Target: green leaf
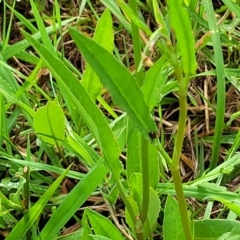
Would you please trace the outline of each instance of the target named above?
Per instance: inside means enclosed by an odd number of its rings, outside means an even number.
[[[30,0],[31,7],[39,30],[40,31],[43,44],[53,53],[56,54],[56,52],[51,42],[50,38],[48,34],[42,18],[40,15],[39,11],[36,6],[33,0]]]
[[[89,197],[96,188],[100,183],[105,176],[108,170],[104,166],[102,160],[100,160],[87,174],[74,188],[67,196],[60,205],[54,213],[41,232],[40,237],[36,240],[47,239],[52,239],[66,223],[74,214]]]
[[[129,32],[131,32],[131,26],[130,24],[123,15],[120,9],[119,8],[119,7],[115,1],[103,0],[101,0],[102,3],[109,9],[110,9],[114,16],[116,16],[124,27]]]
[[[227,240],[232,238],[219,238],[223,236],[223,234],[229,233],[236,230],[233,229],[238,229],[238,233],[239,235],[240,223],[239,221],[237,221],[226,219],[209,219],[207,220],[203,220],[195,221],[194,226],[194,234],[195,232],[194,240],[224,240],[222,239]]]
[[[138,129],[134,128],[134,126],[131,120],[129,120],[128,125],[128,131],[127,152],[127,160],[126,164],[127,176],[129,180],[133,173],[142,173],[142,161],[146,161],[146,159],[142,159],[141,148],[142,150],[142,136]],[[159,168],[158,151],[155,145],[154,145],[150,142],[148,142],[148,152],[149,170],[150,174],[149,175],[149,183],[152,188],[155,189],[159,181]]]
[[[122,235],[114,224],[109,220],[105,217],[92,210],[88,209],[86,209],[86,214],[88,218],[89,222],[92,227],[93,230],[96,235],[101,235],[108,238],[113,239],[123,240],[124,239]]]
[[[168,195],[167,200],[165,204],[164,213],[163,232],[163,239],[166,240],[185,240],[185,236],[184,236],[180,213],[178,204],[176,200],[170,195]]]
[[[127,150],[127,158],[126,167],[128,180],[129,180],[132,174],[135,173],[141,173],[141,134],[134,126],[131,120],[129,118],[128,120],[128,131]]]
[[[166,58],[163,56],[146,72],[145,77],[145,81],[142,87],[142,93],[143,91],[145,101],[150,110],[152,110],[154,106],[156,106],[160,101],[160,94],[163,90],[164,82],[162,68],[163,70],[163,65],[166,61]]]
[[[218,240],[238,240],[240,239],[240,235],[239,228],[236,226],[234,226],[232,230],[230,231],[232,232],[228,232],[224,234],[220,237],[219,236]]]
[[[95,32],[93,38],[93,40],[97,43],[102,47],[108,51],[111,52],[113,51],[114,41],[114,37],[112,25],[112,20],[111,15],[109,9],[106,9],[104,13],[103,13],[96,26]],[[81,82],[90,96],[93,100],[96,100],[97,96],[100,92],[102,85],[97,75],[88,63],[87,62],[83,77]]]
[[[143,227],[144,235],[147,239],[148,233],[148,231],[153,232],[154,228],[155,229],[161,206],[160,205],[160,201],[158,195],[150,186],[149,210],[148,208],[147,219],[147,220]],[[143,197],[142,188],[142,175],[138,173],[133,173],[130,179],[129,180],[130,193],[131,193],[132,200],[129,202],[133,204],[132,206],[135,211],[135,213],[138,209],[139,213],[142,207],[142,195]],[[135,202],[136,203],[138,207],[135,206]]]
[[[61,145],[64,139],[65,130],[64,115],[62,110],[60,106],[54,102],[49,102],[43,107],[39,108],[34,117],[33,122],[34,127],[36,132],[42,139],[44,141],[53,145]]]
[[[43,58],[46,65],[50,69],[58,84],[62,94],[64,93],[64,99],[71,99],[70,108],[74,103],[74,111],[78,111],[81,115],[92,132],[94,136],[102,151],[106,165],[110,168],[115,178],[118,178],[122,170],[122,166],[119,160],[120,150],[117,142],[114,136],[112,131],[107,123],[103,114],[100,110],[91,99],[87,93],[82,85],[72,72],[68,69],[60,59],[54,57],[52,53],[33,38],[28,34],[24,31],[24,35],[37,51],[39,55]]]
[[[154,231],[157,224],[157,219],[158,219],[161,208],[161,205],[159,197],[157,193],[150,187],[150,193],[149,208],[147,218],[148,221],[144,224],[144,230],[145,232],[146,224],[149,224],[150,232],[152,233]]]
[[[83,158],[82,161],[83,161],[89,166],[93,167],[95,163],[92,157],[89,153],[85,147],[85,145],[88,145],[82,140],[80,140],[80,137],[78,138],[73,137],[75,136],[67,135],[67,140],[69,144],[73,149],[75,151]],[[87,147],[91,148],[88,146],[87,146]]]
[[[183,70],[186,76],[188,76],[195,73],[197,66],[195,55],[194,42],[194,38],[190,19],[189,14],[183,0],[168,0],[169,13],[170,21],[176,35],[177,41],[178,46],[182,56],[182,64]]]
[[[37,219],[42,213],[45,206],[53,194],[54,194],[58,187],[61,183],[69,170],[71,166],[69,166],[55,181],[42,196],[28,212],[21,219],[18,223],[8,235],[5,239],[8,240],[16,239],[20,239],[25,236],[26,233],[31,227]]]
[[[87,61],[90,65],[95,71],[98,75],[103,85],[109,90],[112,95],[114,102],[125,111],[127,112],[129,116],[136,125],[136,126],[145,136],[149,138],[148,135],[150,131],[156,132],[157,130],[155,123],[146,105],[141,91],[135,80],[127,69],[120,63],[116,59],[113,55],[101,47],[96,43],[73,28],[69,28],[70,34],[75,41],[76,44]]]

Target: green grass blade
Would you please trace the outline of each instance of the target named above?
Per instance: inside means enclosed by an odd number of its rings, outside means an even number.
[[[236,4],[236,1],[228,0],[223,0],[223,2],[232,12],[236,14],[236,15],[240,20],[240,6]]]
[[[50,39],[46,30],[46,28],[37,8],[33,1],[34,0],[30,0],[31,5],[34,16],[39,30],[40,31],[43,44],[50,50],[51,50],[51,52],[55,54],[56,52],[54,48]]]
[[[124,16],[123,15],[115,1],[109,0],[101,0],[101,1],[114,15],[115,16],[117,17],[124,27],[125,28],[130,32],[131,32],[131,26]]]
[[[33,33],[39,32],[38,31],[38,29],[26,18],[21,14],[11,7],[12,6],[7,5],[7,6],[14,14],[21,22],[26,27]]]
[[[186,7],[184,5],[184,1],[182,0],[168,0],[169,12],[170,20],[177,38],[177,43],[182,56],[182,67],[185,74],[185,75],[190,76],[188,75],[194,74],[197,67],[196,59],[195,58],[194,39],[192,31],[191,23],[190,19],[189,14]]]
[[[208,20],[213,46],[214,51],[216,68],[217,78],[217,103],[216,118],[214,136],[214,140],[212,148],[212,152],[210,166],[210,170],[214,169],[217,165],[219,153],[222,134],[223,125],[224,125],[225,102],[225,71],[221,44],[220,35],[217,25],[215,14],[212,3],[208,0],[203,0]]]
[[[54,213],[51,218],[45,226],[37,240],[46,239],[52,239],[59,231],[64,225],[74,214],[88,198],[99,184],[100,184],[102,180],[105,176],[108,170],[104,166],[102,160],[100,160],[88,174],[82,179],[68,195]]]
[[[43,209],[51,197],[59,186],[69,170],[71,166],[69,166],[56,180],[50,187],[35,204],[25,215],[18,223],[6,238],[6,240],[19,239],[20,239],[25,236],[25,235],[27,231],[34,223],[40,215],[42,213]]]
[[[146,105],[141,91],[135,80],[127,69],[123,65],[118,62],[114,56],[94,42],[94,41],[86,37],[73,28],[70,28],[69,31],[76,44],[88,62],[98,75],[103,85],[108,88],[113,97],[113,101],[124,110],[125,110],[136,125],[136,126],[147,138],[150,131],[157,132],[156,126],[152,117]]]
[[[30,46],[29,42],[25,39],[21,40],[23,41],[20,41],[13,45],[9,45],[6,49],[1,52],[2,56],[5,60],[7,60],[13,56],[17,56],[25,49]],[[76,17],[68,19],[62,21],[62,27],[67,25],[77,19],[76,18]],[[32,36],[37,40],[41,39],[41,33],[39,30],[38,32],[33,34]],[[48,26],[50,27],[45,28],[45,31],[49,34],[50,34],[54,31],[53,26]],[[57,31],[58,30],[60,26],[57,23],[55,27]]]

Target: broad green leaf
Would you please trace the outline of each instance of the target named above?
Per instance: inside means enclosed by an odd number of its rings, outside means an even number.
[[[207,220],[203,220],[195,221],[194,224],[194,231],[195,235],[194,236],[194,240],[223,240],[221,237],[223,236],[223,234],[229,233],[233,231],[234,233],[234,229],[238,229],[238,234],[239,236],[240,222],[238,221],[231,220],[225,219],[209,219]],[[224,240],[232,239],[230,238],[224,238]]]
[[[160,205],[160,201],[158,196],[156,192],[150,187],[150,191],[149,206],[147,216],[147,220],[143,227],[144,235],[147,239],[148,233],[148,228],[152,233],[154,229],[155,229],[161,206]],[[133,204],[133,208],[136,212],[137,208],[139,211],[142,207],[142,195],[143,197],[142,188],[142,175],[137,173],[133,173],[129,181],[130,193],[130,194],[133,199],[132,203],[134,202],[133,201],[137,204],[138,208],[135,207],[134,208],[135,204]]]
[[[157,129],[154,121],[146,105],[144,100],[143,95],[139,87],[129,71],[120,63],[116,59],[113,55],[101,47],[96,43],[73,28],[69,28],[70,34],[75,41],[76,44],[87,61],[90,65],[95,71],[98,75],[102,83],[110,92],[112,94],[113,100],[117,105],[127,112],[129,116],[136,125],[136,126],[145,136],[149,138],[148,134],[152,131],[157,133]]]
[[[142,152],[141,150],[143,146],[142,145],[142,134],[135,128],[134,127],[131,120],[129,120],[128,127],[127,153],[127,162],[126,164],[127,176],[129,180],[133,173],[142,173],[142,161],[148,161],[150,174],[149,175],[149,183],[152,188],[155,189],[159,181],[159,168],[158,151],[155,145],[154,145],[150,142],[148,142],[148,158],[146,159],[142,159]]]
[[[133,173],[130,178],[129,181],[129,187],[131,196],[133,196],[133,198],[136,202],[138,204],[138,208],[141,209],[142,205],[142,195],[143,197],[142,190],[142,174],[138,173]]]
[[[128,225],[131,230],[131,232],[134,236],[136,240],[136,235],[135,233],[136,229],[140,231],[141,231],[143,227],[141,222],[140,219],[137,219],[137,223],[136,224],[137,226],[135,227],[133,222],[130,216],[129,212],[127,208],[125,208],[125,218]],[[137,203],[133,198],[133,196],[129,196],[128,199],[128,201],[132,208],[135,214],[135,216],[140,216],[140,210]]]
[[[168,195],[167,200],[165,204],[164,212],[163,231],[163,239],[166,240],[185,240],[185,236],[184,236],[180,213],[178,204],[177,202],[172,196]]]
[[[132,174],[135,173],[141,173],[141,137],[142,137],[140,132],[134,126],[131,120],[129,118],[128,121],[128,130],[127,149],[127,160],[126,164],[127,176],[128,180],[129,180]]]
[[[142,93],[143,91],[145,101],[149,109],[152,110],[160,101],[160,94],[163,90],[164,82],[163,65],[166,61],[166,58],[163,56],[146,72],[145,77],[145,81],[142,87]]]
[[[186,76],[188,76],[195,73],[197,66],[195,55],[194,42],[194,38],[191,25],[191,21],[189,15],[189,14],[183,0],[168,0],[169,13],[170,21],[176,35],[178,47],[180,52],[182,56],[182,64],[183,70]]]
[[[105,49],[110,52],[114,51],[113,50],[114,37],[112,25],[112,21],[111,14],[109,10],[110,9],[106,9],[104,13],[102,15],[97,24],[93,38],[93,40]],[[102,85],[97,75],[88,63],[87,62],[83,77],[81,82],[90,96],[94,101],[96,100],[97,96],[100,92]]]
[[[68,98],[71,99],[71,104],[75,103],[74,109],[79,112],[92,132],[94,136],[102,151],[106,165],[110,168],[115,178],[118,178],[122,169],[119,159],[120,152],[118,144],[116,140],[113,135],[113,133],[107,123],[103,114],[91,99],[80,82],[68,68],[58,58],[54,57],[50,51],[44,47],[38,42],[28,34],[24,32],[24,35],[37,51],[38,53],[43,59],[48,68],[50,69],[58,84],[61,92],[64,92],[64,98]]]
[[[232,230],[230,231],[232,232],[228,232],[224,234],[220,237],[219,236],[218,240],[239,240],[240,238],[240,232],[238,227],[236,226],[234,226]]]
[[[42,196],[30,209],[21,219],[18,223],[13,229],[7,236],[5,239],[8,240],[16,239],[20,239],[25,236],[26,233],[32,226],[37,219],[42,213],[45,206],[51,197],[55,192],[63,180],[69,170],[71,166],[69,166],[54,182]]]
[[[109,220],[105,217],[94,211],[89,209],[86,209],[86,214],[93,231],[97,235],[101,235],[108,238],[113,239],[123,240],[124,239],[122,235],[114,224]]]
[[[84,148],[86,147],[82,145],[83,141],[78,141],[78,139],[73,136],[67,135],[67,140],[70,146],[85,160],[81,160],[83,161],[89,166],[93,167],[95,163],[88,151]]]
[[[60,205],[46,224],[37,240],[46,239],[52,239],[66,223],[89,197],[96,188],[101,182],[107,173],[107,169],[104,167],[102,159],[98,161],[98,162],[87,174],[74,188],[67,196]]]
[[[62,110],[60,106],[54,102],[49,102],[43,107],[39,108],[34,117],[33,122],[34,127],[37,134],[38,135],[40,136],[42,140],[53,145],[61,145],[64,139],[65,130],[64,115]]]
[[[144,226],[144,231],[147,223],[148,225],[149,223],[150,229],[151,233],[152,232],[154,231],[157,224],[157,219],[158,219],[161,208],[161,205],[159,197],[157,193],[150,187],[150,193],[149,208],[147,218],[148,221],[146,222]]]

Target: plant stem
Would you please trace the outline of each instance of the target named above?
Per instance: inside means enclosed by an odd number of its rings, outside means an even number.
[[[184,132],[187,114],[187,110],[186,93],[187,89],[185,85],[185,81],[189,79],[181,79],[181,81],[179,81],[179,97],[180,109],[177,134],[176,134],[174,151],[173,154],[173,158],[172,162],[170,166],[176,191],[176,193],[179,205],[179,208],[181,216],[183,228],[186,240],[193,240],[192,235],[189,217],[188,216],[186,202],[183,190],[181,177],[179,167],[180,155],[181,153],[184,136]]]
[[[178,168],[173,170],[172,168],[171,172],[172,174],[175,187],[176,193],[180,211],[183,228],[184,233],[185,237],[186,240],[192,240],[192,233],[191,229],[190,222],[187,210],[186,202],[183,190],[181,177],[180,175],[179,166]]]

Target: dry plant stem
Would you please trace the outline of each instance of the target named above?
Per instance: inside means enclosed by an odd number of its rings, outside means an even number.
[[[180,112],[178,124],[178,130],[176,136],[173,155],[173,159],[171,164],[170,167],[172,174],[179,206],[179,208],[181,216],[183,228],[186,240],[192,240],[192,234],[190,225],[190,221],[188,216],[186,202],[183,190],[179,167],[180,154],[181,154],[182,147],[184,135],[184,131],[186,122],[187,112],[186,93],[187,89],[185,83],[186,79],[181,79],[181,81],[179,81],[179,94]]]

